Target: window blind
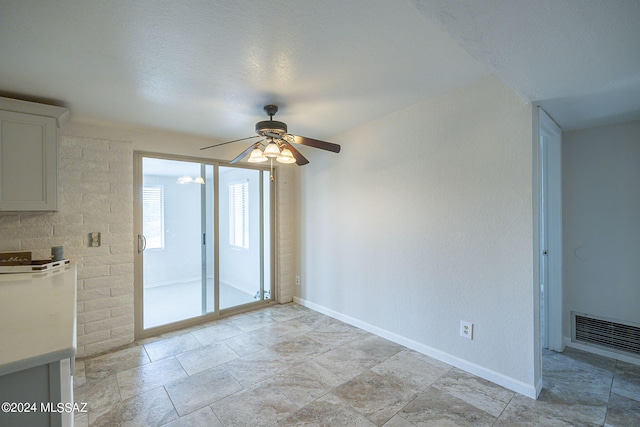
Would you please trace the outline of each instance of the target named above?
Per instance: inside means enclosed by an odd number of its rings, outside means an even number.
[[[249,244],[248,209],[249,198],[248,197],[249,188],[248,181],[243,181],[229,184],[229,241],[230,245],[239,248],[248,249]]]
[[[164,187],[159,185],[152,186],[143,186],[143,233],[146,239],[146,249],[164,249]]]

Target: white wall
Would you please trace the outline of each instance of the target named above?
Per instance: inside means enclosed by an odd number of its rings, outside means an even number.
[[[330,139],[343,145],[340,155],[315,150],[310,164],[302,168],[299,186],[302,287],[297,289],[302,302],[382,332],[427,353],[530,396],[534,396],[534,322],[532,188],[532,108],[492,76],[433,99],[379,119]],[[459,336],[460,320],[474,322],[474,341]]]
[[[572,310],[613,319],[640,323],[640,187],[640,121],[563,133],[563,182],[564,294],[565,336],[570,337],[570,314]]]

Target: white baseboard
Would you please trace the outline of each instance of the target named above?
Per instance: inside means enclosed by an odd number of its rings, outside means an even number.
[[[543,380],[541,377],[536,385],[536,399],[540,394],[543,388]]]
[[[329,316],[346,323],[401,345],[470,373],[533,399],[536,399],[542,387],[542,383],[535,385],[530,385],[473,363],[425,345],[397,334],[367,323],[355,318],[340,313],[328,308],[294,296],[293,298],[294,302],[318,312]]]
[[[612,351],[589,345],[575,342],[572,342],[570,337],[564,336],[564,342],[565,346],[576,349],[621,361],[632,364],[640,365],[640,358],[626,355]]]

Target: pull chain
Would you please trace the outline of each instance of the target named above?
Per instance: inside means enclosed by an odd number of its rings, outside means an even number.
[[[273,158],[270,158],[270,181],[272,182],[274,181],[273,172]]]

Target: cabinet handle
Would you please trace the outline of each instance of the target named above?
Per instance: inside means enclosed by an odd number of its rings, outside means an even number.
[[[146,248],[146,239],[144,235],[140,234],[138,236],[138,252],[139,254],[143,252]]]

